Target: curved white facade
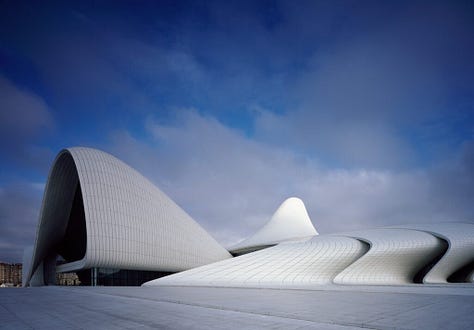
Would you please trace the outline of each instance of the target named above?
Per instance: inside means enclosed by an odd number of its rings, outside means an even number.
[[[267,223],[253,235],[234,246],[229,249],[233,254],[240,251],[247,251],[277,244],[285,241],[297,239],[307,238],[318,234],[311,221],[302,200],[296,197],[292,197],[285,200],[279,207]]]
[[[57,157],[51,170],[46,187],[36,237],[31,266],[25,282],[27,284],[35,271],[42,262],[47,277],[54,271],[56,256],[62,253],[69,264],[60,266],[65,270],[97,267],[142,270],[181,271],[231,257],[231,255],[185,212],[154,185],[132,168],[109,154],[91,148],[70,148],[62,151]]]
[[[344,270],[334,279],[334,283],[341,284],[408,284],[413,283],[416,275],[428,264],[434,259],[445,251],[444,242],[438,238],[430,234],[419,231],[404,229],[376,229],[351,233],[346,235],[366,241],[370,246],[369,251],[362,257]]]
[[[407,225],[403,227],[428,232],[444,240],[449,244],[446,252],[427,274],[424,279],[424,283],[447,283],[449,277],[459,270],[474,262],[474,224],[462,223],[452,224],[443,223],[439,224]]]
[[[474,254],[474,248],[467,243],[474,235],[474,225],[450,223],[439,225],[437,232],[442,228],[451,233],[449,241],[429,232],[430,225],[408,226],[404,228],[384,228],[342,233],[335,235],[321,235],[302,241],[289,241],[265,249],[151,281],[143,285],[170,285],[246,287],[293,288],[317,288],[318,285],[331,283],[343,285],[400,285],[425,282],[441,269],[444,277],[451,278],[451,282],[472,282],[472,258]],[[455,278],[451,275],[461,274]],[[462,252],[452,253],[458,250]]]

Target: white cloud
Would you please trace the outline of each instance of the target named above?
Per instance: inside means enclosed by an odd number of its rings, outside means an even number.
[[[458,196],[443,193],[459,189],[455,182],[449,181],[439,182],[440,175],[434,171],[419,171],[415,170],[396,172],[387,170],[337,169],[322,168],[315,160],[307,158],[285,148],[267,144],[250,139],[236,130],[225,126],[214,118],[200,115],[194,110],[182,110],[174,124],[163,124],[150,120],[146,126],[153,139],[145,143],[135,139],[126,132],[117,133],[113,136],[111,150],[150,179],[187,211],[219,240],[226,245],[233,243],[251,233],[264,224],[282,201],[289,196],[297,196],[303,199],[316,228],[322,233],[375,226],[415,222],[454,221],[470,221],[474,211],[474,207]],[[458,203],[459,209],[447,208],[434,202],[443,198],[447,204]],[[473,176],[473,168],[464,168],[464,176]],[[453,171],[439,170],[446,176],[454,175]],[[454,168],[462,168],[456,162]],[[471,196],[473,192],[463,190]]]
[[[0,137],[6,137],[10,140],[23,139],[31,136],[43,129],[50,129],[54,123],[48,107],[44,101],[32,92],[19,88],[10,81],[0,75]]]
[[[378,169],[406,169],[430,160],[445,157],[451,149],[459,147],[459,142],[447,140],[466,134],[460,123],[470,121],[469,107],[462,104],[472,102],[472,65],[468,65],[473,50],[466,38],[465,27],[469,19],[461,12],[453,15],[456,6],[442,5],[427,6],[422,18],[416,5],[406,10],[396,12],[380,21],[372,17],[364,23],[373,28],[354,31],[342,30],[335,34],[334,42],[315,48],[304,62],[304,70],[299,71],[285,93],[291,101],[283,114],[277,115],[263,111],[256,123],[255,131],[259,138],[274,144],[285,143],[317,156],[328,163],[348,167],[360,167]],[[345,22],[346,28],[364,17],[365,13]]]
[[[0,75],[0,151],[5,160],[12,161],[18,169],[28,166],[46,171],[49,162],[53,157],[50,149],[40,145],[38,138],[47,136],[56,125],[49,107],[41,97],[30,91],[19,87],[9,80]]]

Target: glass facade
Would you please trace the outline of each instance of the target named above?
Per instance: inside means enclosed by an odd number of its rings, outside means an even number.
[[[90,268],[92,269],[87,269],[77,272],[81,283],[81,285],[92,286],[139,286],[144,283],[151,280],[172,274],[169,272],[147,271],[103,268]]]

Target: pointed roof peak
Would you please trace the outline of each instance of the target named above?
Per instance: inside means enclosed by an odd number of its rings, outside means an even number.
[[[267,223],[253,235],[234,246],[229,250],[233,251],[247,249],[254,247],[278,244],[278,243],[289,240],[299,239],[311,236],[318,235],[318,233],[313,225],[302,200],[296,197],[290,197],[281,204]]]

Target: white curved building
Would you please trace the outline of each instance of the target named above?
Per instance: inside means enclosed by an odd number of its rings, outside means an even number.
[[[474,224],[465,224],[450,223],[437,225],[423,225],[394,228],[389,227],[329,235],[321,235],[301,241],[288,241],[262,250],[157,279],[144,284],[146,286],[207,286],[267,288],[300,288],[311,289],[323,284],[356,285],[399,285],[428,283],[433,274],[439,273],[441,269],[449,282],[473,283],[472,277],[474,246],[470,241],[474,235]],[[439,232],[450,233],[450,240],[441,239]],[[429,231],[436,228],[435,233]]]
[[[464,223],[404,225],[327,235],[319,235],[313,225],[302,201],[297,198],[290,198],[283,202],[267,224],[250,237],[230,249],[235,258],[219,244],[183,210],[161,191],[136,171],[109,154],[91,148],[71,148],[60,151],[50,171],[46,186],[34,246],[25,249],[23,273],[24,286],[54,284],[57,272],[77,272],[84,284],[103,285],[164,285],[287,288],[316,288],[320,285],[332,284],[345,285],[368,285],[445,284],[453,282],[472,283],[474,279],[474,224]]]
[[[51,169],[46,186],[34,246],[30,256],[31,260],[30,266],[25,271],[24,285],[29,285],[54,283],[56,270],[63,272],[90,269],[96,272],[102,268],[105,275],[122,270],[177,272],[232,257],[229,253],[221,246],[198,224],[185,212],[160,190],[135,170],[116,158],[106,153],[93,149],[80,147],[65,149],[58,154]],[[55,268],[58,256],[62,257],[66,263]],[[124,274],[130,277],[136,274]],[[93,272],[92,277],[98,276]]]

